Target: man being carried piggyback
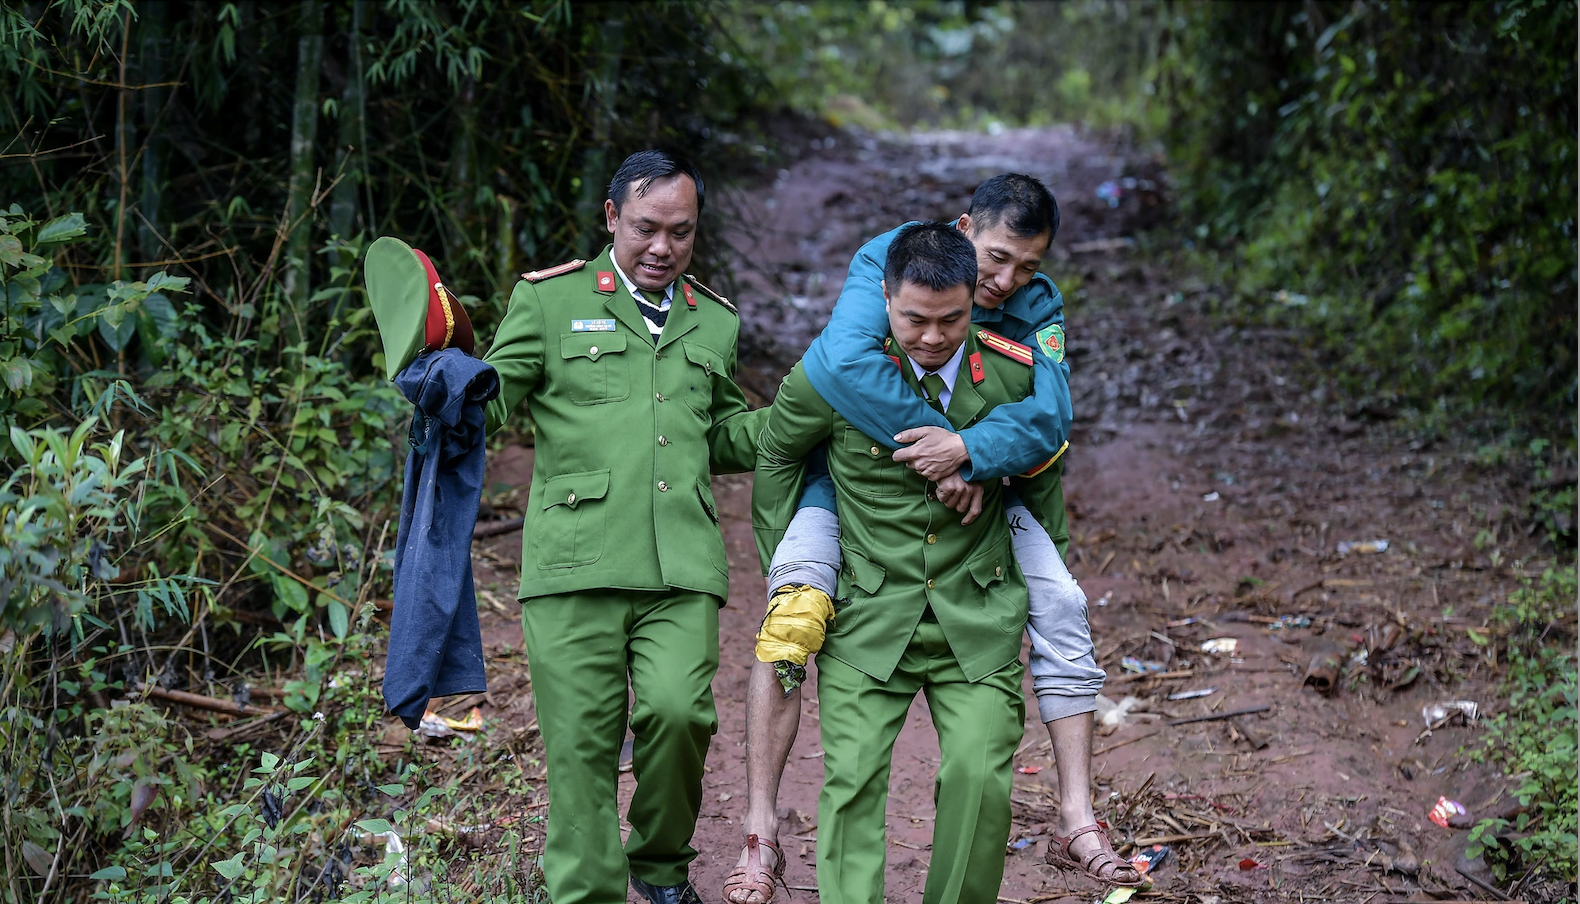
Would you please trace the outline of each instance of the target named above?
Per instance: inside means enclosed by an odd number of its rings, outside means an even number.
[[[974,529],[979,512],[1005,526],[1030,595],[1031,668],[1040,711],[1053,741],[1062,793],[1059,833],[1049,844],[1049,862],[1113,884],[1138,885],[1142,878],[1113,851],[1093,815],[1089,786],[1092,716],[1105,673],[1095,665],[1084,596],[1061,560],[1069,538],[1062,493],[1063,454],[1070,421],[1061,296],[1051,280],[1036,271],[1058,228],[1058,209],[1049,191],[1032,177],[1006,173],[982,184],[953,228],[974,247],[973,301],[954,324],[975,349],[911,380],[907,367],[896,368],[891,340],[895,284],[885,281],[886,264],[904,227],[873,239],[858,252],[829,325],[797,369],[800,378],[847,423],[827,444],[831,458],[853,442],[875,463],[904,462],[930,510],[930,527],[916,540],[925,552]],[[799,720],[799,684],[807,654],[817,650],[833,599],[861,595],[862,568],[876,560],[853,553],[849,506],[814,455],[799,511],[779,510],[788,524],[775,524],[758,507],[759,546],[774,558],[769,569],[770,607],[759,641],[748,706],[748,841],[724,894],[732,904],[764,904],[773,897],[773,879],[784,870],[777,846],[776,792]],[[1024,391],[967,414],[955,407],[957,385],[983,386],[995,367],[1016,367],[1026,381]],[[829,671],[854,620],[843,611],[829,623],[820,681],[825,751],[834,725],[826,696]],[[961,900],[965,886],[940,879],[946,861],[936,839],[927,903]],[[919,623],[900,627],[899,639],[946,622],[929,602]],[[946,648],[963,661],[972,654],[946,632]],[[959,524],[943,519],[941,504],[966,514]],[[1019,623],[1012,630],[1016,648],[1001,666],[1018,659]],[[992,889],[973,882],[989,902],[996,894],[996,877]],[[882,851],[874,874],[881,901]],[[759,499],[776,485],[759,477]],[[829,890],[820,844],[820,885]],[[1002,780],[1007,790],[1010,761],[1004,760]],[[851,499],[871,499],[851,489]],[[1003,833],[1008,832],[1006,797]]]

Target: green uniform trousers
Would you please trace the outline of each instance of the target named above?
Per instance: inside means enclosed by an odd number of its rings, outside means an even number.
[[[1023,734],[1024,704],[1021,686],[1024,666],[1019,660],[975,683],[967,681],[937,622],[921,621],[891,678],[883,683],[825,654],[819,657],[817,687],[826,774],[819,804],[817,876],[821,904],[883,904],[887,844],[885,820],[893,746],[917,691],[925,694],[939,739],[942,756],[935,785],[936,820],[923,904],[995,904],[1001,884],[1011,823],[1012,759]]]
[[[719,666],[719,598],[698,592],[597,590],[537,597],[523,604],[523,625],[536,712],[546,751],[550,809],[543,864],[548,894],[555,904],[624,904],[628,873],[659,887],[685,882],[696,852],[690,845],[701,803],[705,756],[718,723],[710,684]],[[629,719],[634,735],[633,772],[638,783],[626,817],[633,828],[622,853],[617,808],[618,760],[627,722],[628,680],[635,697]]]

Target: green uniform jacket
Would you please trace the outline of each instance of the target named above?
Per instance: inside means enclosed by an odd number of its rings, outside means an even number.
[[[813,388],[798,364],[784,381],[761,436],[753,500],[754,531],[763,563],[769,562],[795,512],[806,454],[824,439],[840,517],[843,562],[837,597],[851,601],[838,610],[821,651],[880,681],[888,681],[929,604],[968,680],[976,682],[1018,659],[1028,611],[1027,584],[1014,558],[1003,506],[1004,487],[996,480],[987,484],[982,515],[970,525],[960,525],[961,515],[935,499],[931,482],[891,458],[893,453],[842,418]],[[957,431],[971,425],[997,406],[1018,401],[1033,393],[1033,368],[983,346],[972,330],[946,415]],[[1016,483],[1032,516],[1047,524],[1046,514],[1063,510],[1061,468],[1054,466],[1037,478]],[[908,361],[900,358],[906,385],[921,390]],[[973,382],[974,360],[983,364],[981,382]]]
[[[502,393],[486,407],[490,433],[525,399],[536,428],[534,473],[523,535],[521,599],[595,589],[663,590],[677,588],[728,597],[728,566],[708,475],[751,470],[755,460],[755,436],[765,415],[747,412],[744,396],[733,380],[739,322],[734,307],[688,278],[675,290],[665,329],[656,347],[633,298],[616,274],[607,248],[586,266],[563,265],[519,281],[486,360],[500,374]]]

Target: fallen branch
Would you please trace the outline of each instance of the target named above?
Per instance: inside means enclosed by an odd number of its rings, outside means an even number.
[[[1147,679],[1170,680],[1188,678],[1194,675],[1194,669],[1179,670],[1163,672],[1135,673],[1120,676],[1109,680],[1110,684],[1124,684]]]
[[[1252,727],[1246,719],[1235,718],[1233,722],[1234,728],[1257,750],[1262,750],[1269,746],[1270,740],[1263,732]]]
[[[524,524],[524,517],[507,519],[475,524],[472,536],[474,540],[512,532],[520,529]]]
[[[220,699],[183,691],[169,690],[154,684],[142,685],[142,692],[147,697],[199,709],[238,716],[246,716],[278,713],[284,711],[276,707],[241,704],[233,700]]]
[[[1263,705],[1201,716],[1170,720],[1165,724],[1169,726],[1175,726],[1193,723],[1224,720],[1240,716],[1266,712],[1273,708],[1269,703]]]
[[[1159,731],[1154,731],[1142,735],[1116,742],[1101,748],[1093,752],[1093,758],[1100,756],[1117,749],[1157,735]]]
[[[1488,893],[1499,899],[1507,899],[1506,895],[1502,890],[1467,871],[1457,863],[1454,868],[1458,874],[1472,883],[1483,891]]]
[[[1172,844],[1189,841],[1211,839],[1215,839],[1221,837],[1216,833],[1184,833],[1135,839],[1131,844],[1139,847],[1143,847],[1155,844]]]
[[[1426,897],[1411,897],[1397,902],[1397,904],[1529,904],[1525,899],[1496,899],[1498,900],[1457,898],[1451,899],[1442,899]]]

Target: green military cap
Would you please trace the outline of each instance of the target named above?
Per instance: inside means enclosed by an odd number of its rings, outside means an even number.
[[[421,353],[454,347],[472,355],[474,347],[474,333],[466,312],[455,296],[444,287],[427,255],[394,237],[384,236],[376,240],[367,251],[364,264],[367,293],[383,342],[387,378],[392,379]]]

